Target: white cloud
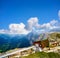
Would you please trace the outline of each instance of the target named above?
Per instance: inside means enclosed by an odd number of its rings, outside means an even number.
[[[53,20],[51,21],[50,22],[51,25],[54,25],[59,22],[57,20]]]
[[[9,25],[9,29],[13,31],[20,30],[24,29],[25,25],[22,23],[18,24],[11,24]]]
[[[46,23],[42,25],[41,24],[41,28],[45,29],[44,28],[46,29],[51,27],[51,24],[50,23]]]
[[[34,31],[34,32],[37,31],[37,32],[41,32],[42,33],[42,32],[46,32],[50,30],[55,29],[57,28],[60,27],[59,22],[57,20],[53,20],[49,22],[48,23],[40,24],[38,23],[38,18],[37,17],[33,17],[29,19],[27,22],[27,25],[24,24],[24,23],[17,24],[16,23],[14,24],[13,23],[9,25],[9,30],[4,30],[4,29],[0,30],[0,33],[11,33],[11,34],[28,34],[30,32]],[[58,24],[56,25],[56,24]],[[34,31],[35,30],[35,31]]]
[[[27,22],[28,22],[26,28],[27,26],[27,30],[32,30],[33,32],[33,29],[42,30],[46,31],[47,29],[47,31],[51,29],[56,28],[55,24],[59,22],[57,20],[53,20],[48,23],[46,23],[42,24],[42,25],[38,23],[38,18],[36,17],[32,17],[34,18],[30,18]]]
[[[53,20],[48,23],[46,23],[42,24],[42,25],[38,23],[38,18],[36,17],[32,17],[34,18],[30,18],[27,22],[27,25],[25,26],[26,25],[22,23],[18,24],[10,24],[9,27],[11,33],[16,33],[23,34],[27,34],[32,31],[34,30],[42,33],[43,32],[48,32],[48,31],[56,28],[59,27],[55,25],[59,22],[57,20]]]
[[[59,22],[57,20],[53,20],[48,23],[44,23],[46,24],[41,25],[41,28],[51,29],[55,27],[57,26],[55,25]]]
[[[27,27],[26,25],[27,29],[28,30],[32,30],[34,26],[38,23],[38,18],[36,17],[32,18],[30,18],[27,22]]]
[[[19,24],[11,24],[9,25],[10,33],[15,33],[22,34],[26,34],[30,32],[25,29],[25,25],[22,23]]]

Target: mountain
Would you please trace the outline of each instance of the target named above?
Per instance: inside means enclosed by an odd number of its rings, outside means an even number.
[[[55,28],[49,31],[50,32],[60,32],[60,28]]]
[[[40,34],[36,32],[30,32],[29,34],[25,35],[24,34],[0,34],[0,52],[4,52],[11,49],[14,49],[14,48],[24,48],[24,47],[27,47],[32,45],[34,41],[39,40],[40,39],[41,40],[41,38],[39,38],[40,37]],[[42,39],[43,39],[43,38]]]
[[[0,52],[4,52],[11,49],[20,48],[28,47],[32,45],[34,41],[47,39],[48,36],[49,36],[50,39],[54,39],[53,38],[55,39],[57,35],[57,38],[60,38],[60,33],[55,32],[57,33],[48,33],[48,35],[47,35],[42,33],[34,32],[30,32],[30,33],[26,35],[22,34],[0,34]]]
[[[9,34],[0,34],[0,52],[4,52],[8,50],[16,48],[20,48],[27,47],[31,45],[29,41],[30,40],[28,40],[26,35],[17,35],[11,34],[13,35]]]

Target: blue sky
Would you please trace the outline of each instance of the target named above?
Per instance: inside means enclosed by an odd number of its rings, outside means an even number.
[[[0,29],[9,29],[9,24],[16,23],[16,24],[19,23],[23,22],[26,26],[27,24],[27,20],[28,22],[29,18],[33,17],[37,17],[39,22],[37,23],[42,24],[47,23],[53,20],[53,19],[58,20],[59,20],[58,16],[58,12],[60,9],[60,0],[0,0]]]

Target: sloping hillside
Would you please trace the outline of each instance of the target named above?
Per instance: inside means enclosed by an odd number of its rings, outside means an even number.
[[[60,43],[60,32],[53,32],[55,33],[51,33],[49,34],[49,38],[50,40],[59,41]]]
[[[60,38],[60,33],[54,32],[56,33],[52,33],[51,32],[50,37],[54,39],[56,38]]]
[[[60,58],[60,54],[51,52],[49,53],[42,52],[39,52],[35,53],[25,57],[21,57],[24,58]]]

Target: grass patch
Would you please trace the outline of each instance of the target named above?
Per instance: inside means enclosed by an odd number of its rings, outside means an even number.
[[[23,58],[60,58],[60,54],[52,52],[48,53],[42,52],[37,52],[33,54],[28,55],[30,56],[20,57]]]

